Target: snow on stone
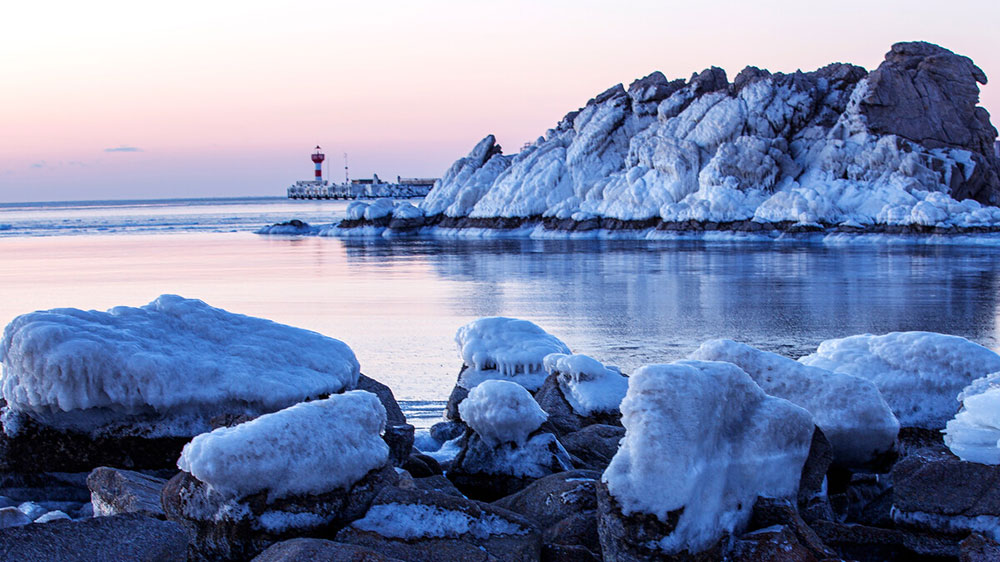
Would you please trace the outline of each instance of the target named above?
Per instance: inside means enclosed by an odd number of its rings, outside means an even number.
[[[385,409],[374,394],[364,391],[351,391],[322,400],[301,403],[277,412],[261,416],[249,422],[199,435],[184,447],[177,466],[227,497],[236,498],[267,490],[271,499],[293,494],[316,494],[349,487],[374,469],[384,465],[388,458],[388,447],[380,436],[386,421]]]
[[[621,406],[626,435],[602,478],[626,514],[649,513],[666,522],[669,513],[682,509],[674,531],[659,541],[659,548],[670,554],[684,550],[699,552],[710,546],[725,533],[738,534],[748,522],[756,496],[795,497],[802,468],[809,451],[814,426],[810,413],[784,399],[768,396],[743,370],[730,363],[702,361],[680,361],[669,364],[643,366],[630,377],[628,392]]]
[[[958,400],[963,405],[957,415],[946,424],[944,442],[955,455],[966,461],[993,465],[1000,464],[1000,373],[994,373],[973,382],[958,395]]]
[[[544,358],[545,370],[550,373],[558,373],[558,381],[563,394],[575,412],[584,417],[601,412],[616,412],[627,391],[628,381],[617,369],[609,368],[589,356],[578,354],[571,355],[561,354],[550,354]]]
[[[148,305],[137,308],[119,306],[107,312],[59,309],[29,313],[16,318],[6,327],[0,349],[3,364],[2,393],[12,413],[26,414],[40,422],[59,428],[92,431],[114,424],[134,424],[138,418],[148,420],[148,435],[192,435],[209,430],[208,418],[222,412],[256,414],[273,411],[310,398],[354,387],[361,368],[352,350],[343,342],[312,332],[218,309],[203,302],[165,294]],[[17,424],[5,425],[8,432]]]
[[[455,338],[459,353],[467,368],[460,378],[459,384],[469,390],[485,380],[502,378],[512,380],[533,391],[540,387],[546,376],[543,363],[545,356],[551,353],[570,354],[569,348],[565,344],[530,321],[501,317],[489,317],[476,320],[460,328],[457,332]]]
[[[439,506],[416,504],[389,503],[372,506],[363,518],[352,523],[353,527],[365,531],[377,533],[385,537],[408,540],[422,538],[454,538],[467,534],[482,539],[494,535],[525,535],[529,530],[513,522],[493,514],[481,513],[477,518],[461,511],[445,509]]]
[[[729,340],[714,340],[705,343],[690,355],[691,359],[729,362],[741,368],[769,395],[785,399],[809,411],[832,445],[835,461],[846,466],[861,466],[893,448],[898,433],[899,423],[874,384],[864,378],[808,366],[788,358]]]
[[[477,385],[459,405],[459,412],[462,420],[486,442],[492,446],[508,443],[523,445],[531,433],[537,429],[547,420],[548,416],[525,388],[516,383],[504,380],[488,380]]]
[[[391,216],[395,207],[395,201],[387,198],[379,198],[372,203],[367,205],[363,211],[363,218],[369,220],[376,220],[387,216]]]
[[[896,332],[878,336],[866,334],[822,342],[815,353],[798,359],[804,364],[861,377],[871,381],[876,385],[902,426],[941,429],[955,414],[958,408],[955,398],[964,388],[978,378],[1000,370],[1000,356],[988,349],[958,336],[924,332]]]
[[[365,218],[365,212],[369,206],[369,202],[355,200],[348,204],[346,211],[346,218],[349,220],[360,220]]]

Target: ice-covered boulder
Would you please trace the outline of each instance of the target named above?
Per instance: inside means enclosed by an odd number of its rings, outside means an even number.
[[[543,363],[549,375],[534,397],[549,417],[549,421],[562,434],[575,432],[586,426],[594,424],[618,424],[620,418],[619,405],[627,390],[628,380],[617,368],[607,367],[594,359],[582,354],[568,355],[559,353],[547,355]]]
[[[961,409],[955,417],[946,423],[944,441],[953,454],[965,461],[995,465],[1000,464],[1000,373],[992,373],[987,376],[976,380],[962,391],[957,398],[961,405]]]
[[[424,560],[432,562],[444,562],[458,560],[481,560],[517,562],[540,559],[541,539],[538,528],[528,520],[512,512],[486,504],[434,491],[386,488],[376,497],[367,513],[337,534],[336,541],[369,548],[385,555],[405,560]]]
[[[388,462],[389,448],[380,437],[385,421],[385,410],[375,395],[364,391],[353,391],[321,400],[302,403],[230,428],[221,428],[193,439],[185,448],[177,465],[184,471],[168,482],[163,492],[163,505],[168,518],[187,525],[195,537],[195,550],[207,559],[243,559],[251,557],[273,542],[320,528],[336,528],[361,516],[380,489],[397,481],[398,475]]]
[[[516,382],[530,391],[535,391],[540,387],[547,375],[544,369],[544,357],[552,353],[570,353],[568,347],[561,341],[530,321],[503,317],[486,317],[474,321],[460,328],[456,333],[455,340],[464,365],[457,384],[464,389],[471,389],[483,381],[493,379],[506,379]]]
[[[959,408],[954,398],[968,385],[978,378],[1000,370],[1000,356],[988,349],[958,336],[924,332],[896,332],[878,336],[865,334],[822,342],[815,353],[798,359],[803,364],[861,377],[871,381],[876,385],[902,426],[942,430]]]
[[[115,307],[107,312],[59,309],[29,313],[15,318],[6,328],[0,348],[3,363],[2,392],[7,405],[3,417],[4,439],[10,452],[2,460],[8,470],[88,471],[101,465],[135,468],[163,468],[174,464],[183,442],[230,419],[247,418],[353,388],[359,380],[359,363],[345,343],[313,332],[217,309],[197,300],[165,295],[142,307]]]
[[[463,447],[456,456],[447,475],[463,493],[476,499],[491,501],[517,491],[536,479],[573,468],[568,454],[553,434],[539,429],[546,420],[546,415],[526,390],[518,384],[504,380],[487,380],[475,387],[459,407],[463,420],[475,432],[464,440]]]
[[[899,424],[889,407],[874,384],[865,378],[808,366],[791,359],[729,340],[714,340],[705,343],[690,355],[691,359],[729,362],[741,368],[769,395],[785,399],[809,411],[833,448],[835,461],[844,466],[861,467],[883,457],[894,448]]]
[[[781,398],[769,396],[743,371],[729,362],[681,361],[669,364],[643,366],[629,378],[628,393],[621,406],[626,433],[619,450],[604,473],[598,492],[600,537],[605,559],[634,560],[684,552],[695,553],[714,550],[725,535],[739,534],[748,522],[756,496],[796,497],[803,465],[809,452],[814,426],[810,413]]]

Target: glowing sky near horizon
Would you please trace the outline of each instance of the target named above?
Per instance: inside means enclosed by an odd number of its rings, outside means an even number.
[[[826,3],[763,1],[648,2],[534,1],[491,2],[430,0],[421,2],[188,2],[154,3],[127,1],[6,3],[0,25],[0,202],[87,199],[282,195],[291,181],[311,177],[310,148],[323,144],[333,179],[343,179],[343,152],[349,152],[352,177],[438,176],[486,134],[493,132],[510,153],[606,88],[660,70],[673,79],[713,65],[724,67],[730,78],[749,63],[775,71],[811,70],[837,60],[875,69],[892,42],[925,39],[970,57],[990,76],[1000,81],[1000,3],[993,1],[948,3],[925,0],[878,2],[850,0]],[[982,89],[981,104],[1000,117],[1000,87],[990,84]]]

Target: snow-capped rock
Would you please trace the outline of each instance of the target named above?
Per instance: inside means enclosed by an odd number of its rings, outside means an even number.
[[[487,380],[473,388],[466,399],[458,406],[462,420],[488,444],[492,446],[508,443],[523,445],[529,436],[545,422],[547,415],[535,401],[527,390],[515,383],[503,380]]]
[[[364,391],[351,391],[320,400],[301,403],[232,427],[222,428],[195,437],[183,450],[177,465],[224,497],[237,498],[266,491],[270,500],[290,495],[316,494],[348,487],[371,471],[386,465],[390,450],[380,436],[385,427],[385,409],[374,394]]]
[[[874,384],[865,378],[808,366],[788,358],[729,340],[714,340],[705,343],[689,357],[693,359],[729,362],[741,368],[769,395],[785,399],[809,411],[833,447],[835,461],[842,465],[858,467],[863,466],[883,456],[894,448],[899,427],[899,423]]]
[[[530,321],[501,317],[486,317],[476,320],[458,329],[455,339],[464,367],[457,384],[465,389],[471,389],[485,380],[504,379],[516,382],[532,392],[540,387],[547,375],[544,369],[544,357],[551,353],[571,353],[565,344]]]
[[[600,503],[599,531],[606,559],[610,553],[629,553],[620,559],[636,559],[686,551],[693,554],[714,548],[725,534],[739,534],[748,522],[756,496],[796,497],[801,471],[809,452],[814,426],[810,413],[786,400],[769,396],[740,368],[730,363],[702,361],[681,361],[669,364],[643,366],[630,377],[628,393],[621,407],[626,434],[618,451],[604,473],[597,497]],[[641,545],[632,539],[643,536]]]
[[[875,384],[899,421],[900,426],[942,430],[959,408],[955,398],[963,389],[977,379],[1000,370],[1000,356],[988,349],[958,336],[924,332],[897,332],[878,336],[862,335],[823,341],[815,352],[798,360],[804,364],[864,378]]]

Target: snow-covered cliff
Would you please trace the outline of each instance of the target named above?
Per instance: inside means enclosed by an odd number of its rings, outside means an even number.
[[[504,155],[491,134],[478,143],[468,156],[455,162],[419,207],[425,218],[414,222],[412,216],[398,226],[503,227],[535,222],[552,229],[611,228],[687,229],[710,223],[740,230],[814,228],[871,229],[901,227],[945,230],[1000,227],[1000,164],[992,149],[997,134],[985,109],[978,107],[979,83],[986,84],[986,75],[969,59],[927,42],[895,44],[879,68],[871,72],[851,64],[835,63],[815,71],[780,74],[748,66],[729,83],[723,70],[713,67],[687,80],[669,80],[657,71],[625,88],[620,83],[595,97],[515,155]]]

